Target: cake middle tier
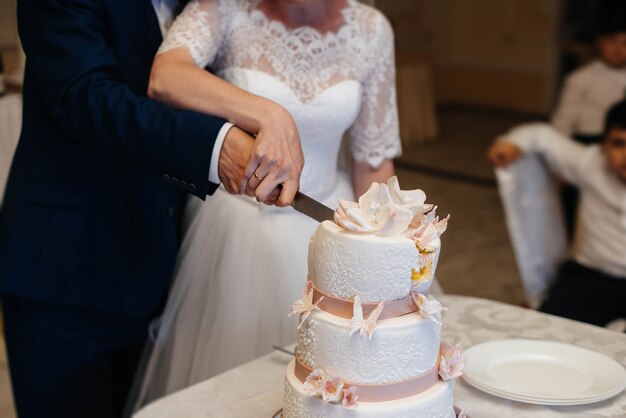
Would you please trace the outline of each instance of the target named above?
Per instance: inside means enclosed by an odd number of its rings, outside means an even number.
[[[371,339],[366,335],[355,334],[350,337],[350,320],[338,317],[322,310],[314,310],[299,329],[296,351],[297,358],[306,366],[312,369],[321,369],[350,383],[367,384],[395,383],[420,376],[432,369],[438,360],[440,344],[440,326],[414,313],[395,318],[379,320]]]
[[[413,240],[403,236],[382,237],[374,235],[357,234],[343,229],[331,221],[324,221],[317,229],[310,242],[308,266],[309,278],[317,288],[327,293],[346,299],[352,299],[357,295],[365,302],[391,301],[405,297],[411,291],[413,270],[419,270],[419,253]]]

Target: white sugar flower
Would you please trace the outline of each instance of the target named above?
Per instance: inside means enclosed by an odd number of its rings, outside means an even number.
[[[423,213],[426,199],[426,195],[423,191],[419,189],[404,191],[400,189],[399,182],[397,176],[393,176],[388,180],[387,185],[394,203],[410,210],[415,215]]]
[[[306,285],[302,293],[301,298],[296,301],[292,304],[292,309],[288,316],[291,316],[297,314],[301,314],[301,320],[298,329],[299,329],[308,317],[314,310],[318,308],[319,303],[325,298],[323,297],[318,299],[317,303],[313,304],[313,283],[309,280]]]
[[[364,319],[364,315],[360,297],[358,295],[354,297],[353,308],[353,316],[350,322],[350,331],[349,336],[354,335],[357,331],[361,335],[367,335],[370,342],[377,325],[377,322],[384,308],[384,302],[379,302],[375,309],[370,313],[367,319]]]
[[[341,200],[339,207],[335,212],[335,222],[339,225],[348,230],[361,233],[373,233],[380,236],[387,236],[400,235],[406,231],[414,215],[411,209],[416,204],[412,203],[406,207],[395,202],[387,185],[374,182],[365,194],[360,197],[358,203]],[[397,195],[396,200],[402,200]]]
[[[322,369],[316,369],[309,374],[306,379],[303,385],[304,391],[310,396],[317,396],[322,394],[322,389],[326,376]]]
[[[439,375],[444,380],[448,380],[462,376],[466,361],[466,357],[462,353],[458,344],[454,345],[443,341],[440,346],[440,362]]]
[[[431,321],[441,326],[441,315],[442,311],[447,309],[442,306],[440,302],[435,299],[431,296],[426,296],[422,294],[415,290],[411,292],[412,297],[419,310],[420,315],[426,319]]]

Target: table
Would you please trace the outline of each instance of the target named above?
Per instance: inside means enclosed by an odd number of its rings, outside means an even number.
[[[21,95],[17,94],[10,94],[0,98],[0,205],[4,194],[5,186],[13,156],[18,141],[21,128],[22,116],[22,102]]]
[[[597,327],[497,302],[469,297],[447,295],[440,298],[443,305],[449,308],[445,313],[444,322],[447,326],[442,331],[443,339],[458,342],[465,348],[486,341],[520,337],[564,342],[604,353],[626,366],[626,335]],[[268,418],[281,407],[282,402],[284,369],[292,357],[279,352],[275,352],[152,403],[135,414],[133,418],[198,418],[215,417]],[[534,418],[570,417],[574,418],[626,417],[626,391],[611,400],[593,404],[573,407],[550,407],[514,402],[492,396],[475,389],[459,378],[455,388],[455,405],[466,409],[473,418],[485,417]]]

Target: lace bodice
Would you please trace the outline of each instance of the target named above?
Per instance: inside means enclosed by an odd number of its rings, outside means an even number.
[[[301,188],[310,193],[322,192],[333,184],[337,171],[337,158],[343,133],[349,129],[353,157],[358,161],[366,161],[375,168],[384,160],[397,156],[401,150],[399,137],[395,82],[395,67],[393,53],[393,33],[387,20],[376,10],[351,0],[342,11],[344,22],[337,32],[322,33],[311,27],[288,28],[280,22],[271,20],[257,7],[259,0],[192,0],[174,23],[158,53],[181,47],[187,48],[199,68],[209,66],[221,77],[242,88],[275,101],[290,111],[299,129],[306,161],[301,180]]]

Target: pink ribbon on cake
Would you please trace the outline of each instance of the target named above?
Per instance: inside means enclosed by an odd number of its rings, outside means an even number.
[[[382,384],[357,384],[348,382],[344,382],[344,386],[348,387],[352,386],[356,387],[359,401],[368,402],[380,402],[391,401],[416,395],[429,389],[439,381],[439,363],[438,360],[434,367],[427,372],[417,377],[394,383]],[[295,375],[300,382],[304,383],[309,375],[314,370],[301,362],[296,355],[295,364]]]
[[[345,299],[326,293],[313,286],[313,304],[318,304],[317,306],[321,309],[336,316],[348,319],[353,318],[353,300]],[[378,319],[386,319],[398,317],[415,312],[419,310],[410,292],[405,298],[392,301],[385,301],[383,310]],[[373,310],[377,307],[378,303],[362,302],[363,315],[366,317],[370,315]]]

